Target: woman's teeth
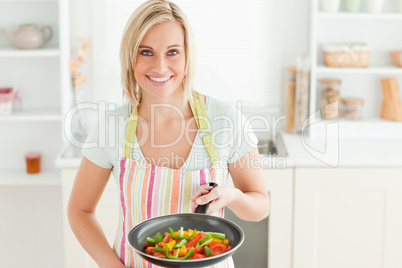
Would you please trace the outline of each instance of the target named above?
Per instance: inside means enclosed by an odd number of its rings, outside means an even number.
[[[154,77],[149,77],[150,79],[156,82],[165,82],[171,78],[171,76],[169,76],[167,77],[158,78]]]

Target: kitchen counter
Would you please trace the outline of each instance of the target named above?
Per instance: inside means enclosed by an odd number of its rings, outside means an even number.
[[[299,134],[280,133],[287,153],[287,157],[279,157],[268,155],[260,155],[263,168],[268,169],[278,169],[298,167],[398,167],[402,167],[402,139],[390,138],[365,138],[361,139],[353,138],[344,138],[336,139],[330,138],[326,141],[325,139],[317,139],[311,140]],[[79,148],[68,146],[63,149],[59,154],[56,161],[57,168],[77,168],[81,160],[81,153]]]

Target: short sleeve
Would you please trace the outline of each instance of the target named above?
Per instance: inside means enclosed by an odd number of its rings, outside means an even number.
[[[234,163],[246,154],[253,150],[255,148],[257,148],[258,140],[252,128],[250,123],[244,115],[233,105],[228,111],[228,115],[233,123],[234,127],[233,133],[231,133],[230,138],[232,141],[232,145],[229,150],[228,157],[228,163]]]
[[[108,139],[106,133],[109,131],[99,131],[99,120],[93,127],[90,131],[88,135],[84,145],[81,150],[82,154],[89,160],[100,167],[109,169],[113,167],[113,165],[110,160],[108,155],[107,148],[104,144]]]

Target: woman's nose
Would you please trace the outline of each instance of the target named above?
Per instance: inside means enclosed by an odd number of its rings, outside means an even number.
[[[166,65],[166,61],[163,56],[159,56],[155,59],[152,70],[153,71],[158,74],[162,74],[166,71],[167,67]]]

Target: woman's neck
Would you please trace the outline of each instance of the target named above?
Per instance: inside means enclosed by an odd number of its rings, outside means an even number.
[[[184,95],[181,91],[179,94],[173,94],[168,97],[161,99],[150,98],[149,96],[143,95],[141,99],[140,104],[138,108],[138,114],[147,121],[163,122],[167,122],[173,120],[185,120],[193,116],[189,102],[184,100]]]

